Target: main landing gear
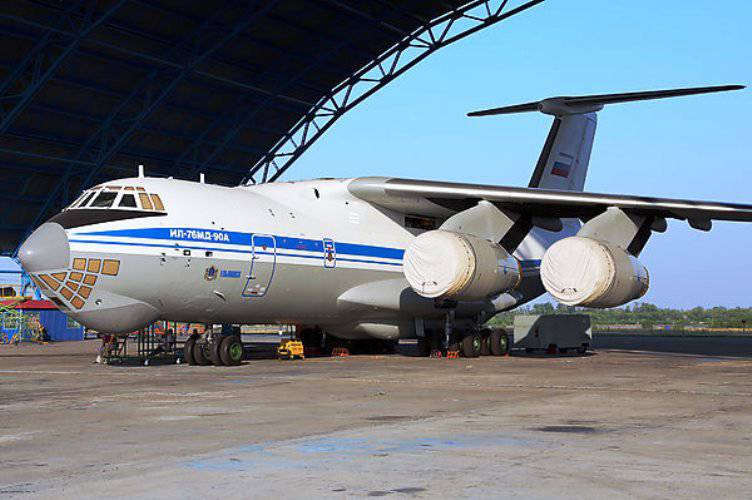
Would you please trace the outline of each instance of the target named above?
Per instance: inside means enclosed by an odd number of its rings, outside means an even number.
[[[419,337],[417,341],[418,355],[426,357],[438,352],[443,353],[457,351],[464,357],[471,358],[476,358],[480,356],[503,356],[509,353],[510,343],[508,334],[502,329],[488,328],[472,328],[465,331],[452,328],[447,329],[446,324],[444,329],[427,329],[425,337]]]
[[[186,362],[190,365],[195,365],[204,366],[208,365],[223,366],[236,366],[241,364],[244,356],[244,348],[241,339],[239,335],[221,335],[217,333],[210,332],[200,335],[194,332],[185,343],[184,348],[184,357]]]

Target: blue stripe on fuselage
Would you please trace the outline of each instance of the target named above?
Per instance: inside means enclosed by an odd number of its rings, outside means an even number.
[[[78,233],[71,236],[103,236],[184,241],[199,243],[251,246],[252,233],[185,228],[147,228],[145,229],[127,229]],[[351,243],[335,242],[336,253],[338,261],[391,265],[401,265],[404,253],[402,249]],[[324,253],[323,240],[315,240],[272,235],[275,238],[278,256],[321,259]],[[71,239],[70,242],[100,244],[168,248],[175,248],[173,244],[123,242],[105,239],[91,240]],[[251,250],[229,248],[218,246],[196,246],[181,244],[179,248],[251,254]],[[519,260],[522,270],[531,270],[540,266],[541,261],[537,259]],[[279,250],[293,250],[314,252],[320,255],[306,255],[286,253]],[[370,260],[366,257],[400,260],[396,263]],[[259,240],[263,241],[264,234],[256,234],[256,247],[260,247]],[[260,252],[256,253],[271,254],[270,252]]]
[[[78,233],[73,236],[103,236],[171,240],[251,246],[252,233],[248,233],[190,228],[147,228],[145,229],[131,229],[100,231],[85,233]],[[401,260],[405,250],[394,248],[352,243],[335,242],[336,251],[338,255],[350,255],[364,257],[371,257]],[[314,252],[323,252],[323,241],[308,239],[273,235],[278,249],[294,250]],[[225,250],[222,248],[214,248],[211,250]],[[267,236],[264,234],[260,234],[257,236]]]

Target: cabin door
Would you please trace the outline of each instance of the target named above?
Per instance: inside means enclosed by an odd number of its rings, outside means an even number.
[[[270,286],[274,275],[276,264],[276,238],[272,235],[252,234],[251,239],[252,254],[249,274],[246,277],[246,283],[241,296],[248,297],[263,297],[267,292]]]

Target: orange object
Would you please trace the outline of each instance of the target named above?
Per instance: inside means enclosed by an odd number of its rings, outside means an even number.
[[[332,356],[341,357],[349,356],[350,354],[348,348],[337,347],[332,349]]]
[[[459,351],[447,351],[446,359],[457,359],[461,356],[459,356]]]
[[[433,350],[432,352],[431,350],[430,357],[433,358],[442,358],[443,356],[443,354],[441,350]]]

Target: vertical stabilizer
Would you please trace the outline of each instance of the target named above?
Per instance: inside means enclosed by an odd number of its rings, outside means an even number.
[[[582,191],[584,187],[597,124],[596,113],[592,113],[567,115],[555,118],[531,178],[529,187],[575,191]]]

